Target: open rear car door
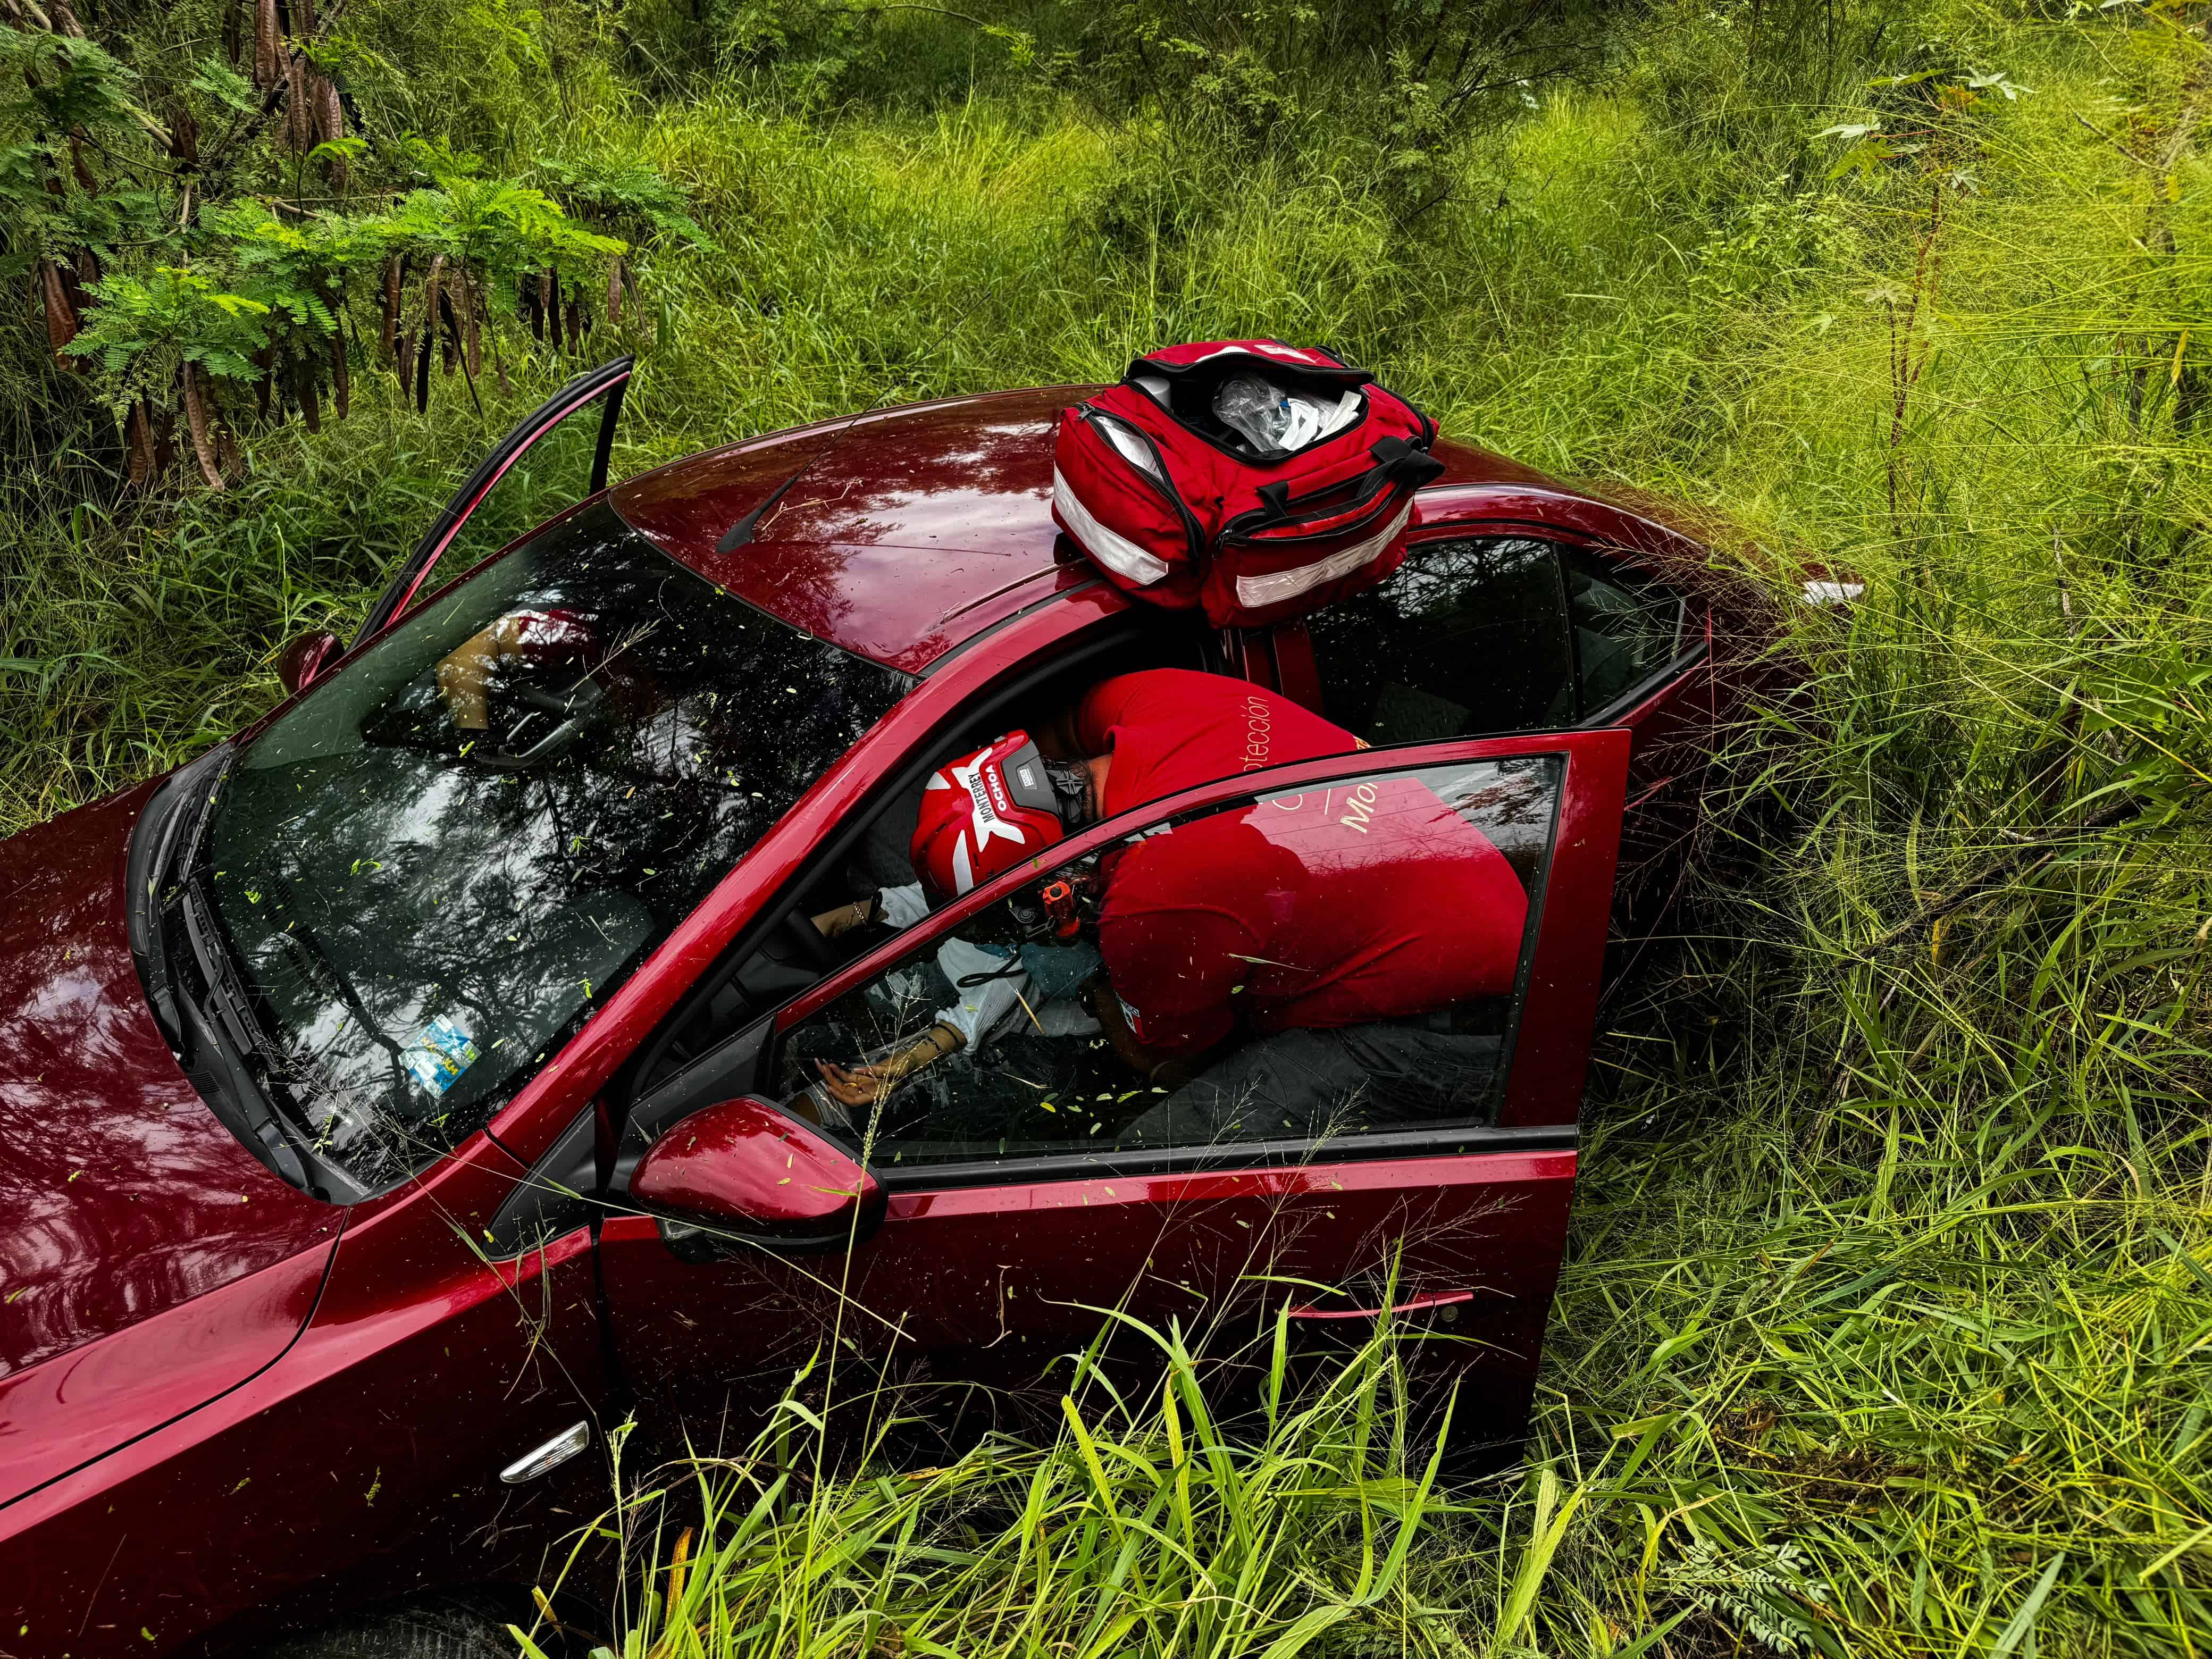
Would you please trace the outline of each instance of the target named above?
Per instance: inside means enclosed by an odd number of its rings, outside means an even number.
[[[1360,1334],[1389,1310],[1441,1374],[1426,1395],[1439,1410],[1457,1383],[1454,1438],[1463,1446],[1515,1442],[1522,1431],[1564,1245],[1576,1164],[1576,1124],[1595,1015],[1620,828],[1629,733],[1597,729],[1360,751],[1212,784],[1087,830],[1053,849],[1062,870],[1168,837],[1225,836],[1321,904],[1359,885],[1349,865],[1385,842],[1377,816],[1395,811],[1437,848],[1486,846],[1502,924],[1519,931],[1489,994],[1344,1034],[1369,1072],[1327,1122],[1177,1115],[1183,1096],[1121,1070],[1079,1005],[1032,975],[1032,999],[994,1036],[902,1084],[860,1123],[817,1129],[819,1062],[856,1064],[930,1024],[938,1001],[962,988],[945,969],[1007,938],[1003,919],[1053,872],[1024,867],[979,887],[758,1021],[637,1104],[614,1202],[601,1234],[604,1283],[620,1360],[660,1432],[712,1439],[707,1419],[726,1407],[738,1438],[811,1355],[843,1365],[859,1353],[906,1378],[1022,1386],[1097,1337],[1112,1307],[1219,1345],[1285,1302],[1295,1327],[1315,1339]],[[758,1145],[762,1226],[696,1225],[665,1175],[680,1162],[708,1186],[747,1135]],[[1142,1364],[1142,1338],[1123,1329],[1112,1351]],[[1434,876],[1462,884],[1469,865],[1439,856]],[[1422,889],[1419,850],[1392,877]],[[718,1112],[735,1127],[719,1142],[705,1133]],[[1261,1041],[1295,1044],[1313,1033],[1292,1029]]]

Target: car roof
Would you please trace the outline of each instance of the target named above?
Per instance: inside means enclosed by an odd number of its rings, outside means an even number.
[[[994,392],[872,412],[779,433],[683,459],[615,486],[609,498],[622,518],[665,552],[750,603],[845,650],[915,673],[1011,615],[1091,580],[1093,573],[1052,523],[1053,437],[1058,412],[1097,388],[1063,386]],[[1440,439],[1434,452],[1448,470],[1424,496],[1470,486],[1498,486],[1598,506],[1595,499],[1481,448]]]

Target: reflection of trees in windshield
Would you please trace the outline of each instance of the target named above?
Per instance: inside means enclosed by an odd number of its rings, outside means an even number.
[[[415,614],[263,736],[235,769],[215,830],[217,904],[289,1062],[289,1093],[324,1146],[370,1184],[388,1183],[471,1132],[902,691],[903,679],[789,629],[714,588],[636,539],[604,507],[570,520]],[[465,726],[440,690],[439,665],[519,611],[562,617],[559,650],[501,655]]]

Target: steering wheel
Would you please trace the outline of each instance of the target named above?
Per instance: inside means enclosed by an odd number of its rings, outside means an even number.
[[[553,692],[526,685],[514,688],[508,695],[542,711],[559,717],[549,732],[520,750],[495,747],[480,741],[469,751],[469,760],[487,770],[503,773],[518,773],[532,769],[557,757],[574,743],[606,701],[606,692],[588,673],[563,691]]]
[[[803,906],[789,911],[774,932],[780,941],[792,948],[805,965],[825,975],[842,965],[843,959],[815,925]]]

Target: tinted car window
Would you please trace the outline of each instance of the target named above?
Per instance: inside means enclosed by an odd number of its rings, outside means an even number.
[[[1373,744],[1440,740],[1461,735],[1555,727],[1572,724],[1575,714],[1573,672],[1556,550],[1551,544],[1532,538],[1489,537],[1416,544],[1401,569],[1379,587],[1318,611],[1308,620],[1328,718]]]
[[[1147,828],[1103,854],[1053,871],[948,931],[792,1029],[780,1053],[776,1086],[791,1110],[824,1125],[881,1167],[982,1161],[1054,1152],[1145,1152],[1489,1120],[1504,1078],[1527,946],[1536,926],[1563,770],[1557,757],[1541,756],[1369,774],[1297,792],[1273,792]],[[1267,921],[1264,942],[1164,920],[1167,939],[1115,935],[1116,884],[1150,885],[1161,874],[1117,860],[1191,860],[1221,875],[1207,902]],[[1162,1086],[1120,1061],[1098,1019],[1102,999],[1140,1010],[1206,1001],[1232,1012],[1178,1086]],[[1097,925],[1066,941],[1040,924],[1055,882],[1103,889]],[[1408,913],[1433,928],[1417,947],[1401,938]],[[1381,963],[1377,943],[1395,938],[1399,968]],[[1394,917],[1390,894],[1419,896]],[[1429,966],[1408,975],[1402,964],[1418,956]]]
[[[368,1187],[391,1184],[481,1126],[550,1050],[674,927],[789,805],[901,696],[909,682],[757,611],[659,553],[602,505],[550,529],[413,612],[266,731],[233,766],[211,829],[215,903],[279,1063],[270,1091],[322,1151]]]
[[[1565,553],[1565,571],[1583,714],[1595,713],[1662,669],[1680,652],[1683,605],[1680,597],[1574,548]]]

